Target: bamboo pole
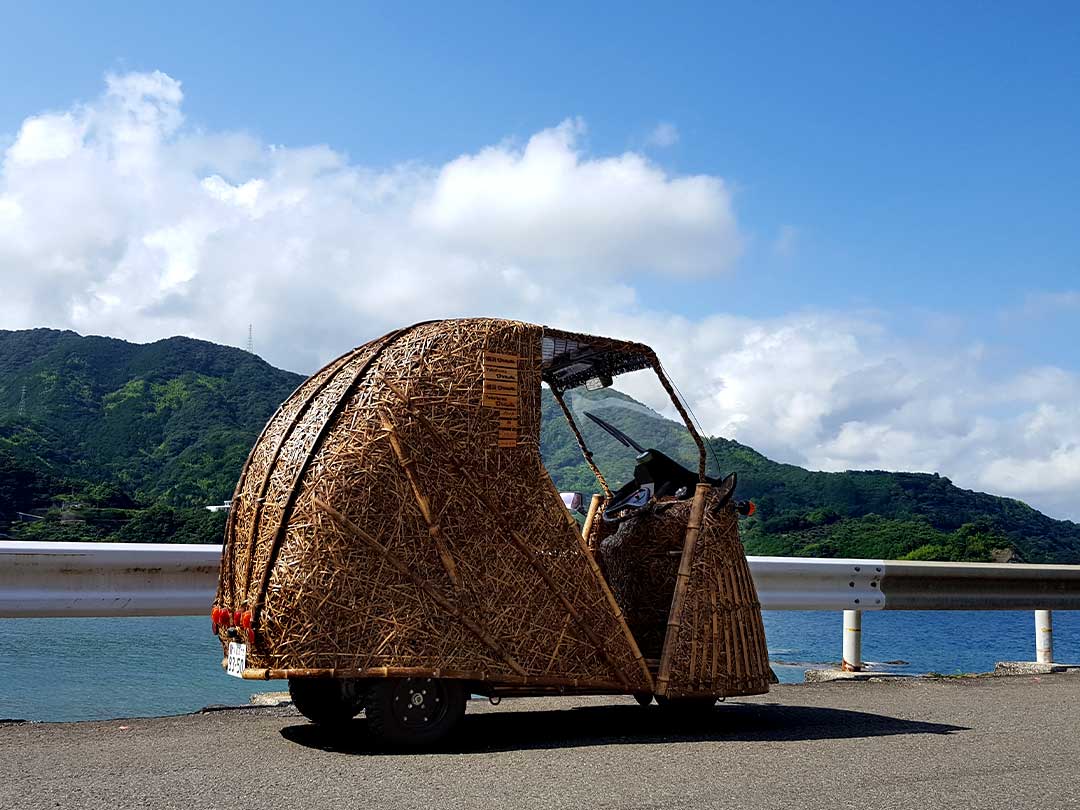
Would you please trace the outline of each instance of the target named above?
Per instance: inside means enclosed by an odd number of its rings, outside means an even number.
[[[603,499],[599,494],[593,494],[591,500],[581,533],[586,543],[587,548],[591,554],[595,554],[596,548],[590,538],[594,521],[600,505]]]
[[[699,451],[699,483],[704,483],[706,479],[706,469],[707,463],[705,446],[686,409],[676,394],[672,384],[664,372],[658,358],[653,354],[653,368],[662,386],[668,394],[677,411],[683,419],[686,426],[697,446]]]
[[[423,492],[416,474],[414,460],[407,456],[394,426],[385,410],[380,409],[378,413],[382,427],[386,432],[395,455],[406,476],[415,497],[419,509],[429,529],[429,533],[445,570],[455,589],[460,589],[461,583],[456,564],[447,547],[438,522],[431,509],[430,502]]]
[[[656,695],[666,696],[670,680],[674,651],[679,639],[680,627],[695,549],[702,524],[706,497],[711,488],[709,484],[699,483],[695,489],[676,581],[661,658],[661,662],[656,684]]]
[[[555,386],[551,386],[552,393],[559,405],[572,432],[576,439],[583,456],[587,464],[600,484],[607,498],[611,498],[612,493],[604,477],[593,459],[593,454],[589,449],[575,420],[564,400],[562,391]]]
[[[711,620],[711,653],[710,682],[713,688],[716,688],[718,680],[717,676],[718,656],[720,640],[719,633],[717,607],[717,593],[713,582],[708,582],[708,589],[710,598]]]
[[[311,668],[278,668],[254,667],[243,670],[243,678],[247,680],[268,680],[292,678],[442,678],[475,682],[479,684],[491,683],[496,687],[546,688],[553,693],[560,693],[569,690],[577,695],[590,692],[600,694],[624,694],[625,690],[620,683],[613,681],[542,675],[510,675],[500,674],[494,679],[490,673],[480,670],[432,667]]]

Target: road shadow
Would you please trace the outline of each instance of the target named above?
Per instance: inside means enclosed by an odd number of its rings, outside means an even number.
[[[608,745],[627,745],[708,741],[723,742],[833,740],[916,734],[944,735],[971,729],[959,726],[906,720],[884,715],[840,709],[769,704],[728,704],[723,704],[692,717],[676,717],[658,706],[608,705],[546,711],[514,711],[467,714],[454,738],[439,750],[444,753],[472,753]],[[339,731],[330,731],[308,723],[287,726],[280,731],[283,737],[294,743],[321,750],[360,755],[377,753],[366,733],[366,722],[361,717]]]

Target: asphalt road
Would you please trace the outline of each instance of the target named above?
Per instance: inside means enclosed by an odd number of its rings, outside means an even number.
[[[769,696],[728,702],[690,721],[675,722],[658,707],[640,708],[629,699],[575,698],[505,701],[496,708],[474,700],[455,746],[441,753],[404,755],[372,752],[365,743],[362,718],[344,738],[329,738],[289,708],[224,710],[179,717],[100,722],[0,726],[0,808],[179,808],[256,808],[260,810],[432,808],[797,808],[1080,808],[1080,674],[1037,677],[777,686]]]

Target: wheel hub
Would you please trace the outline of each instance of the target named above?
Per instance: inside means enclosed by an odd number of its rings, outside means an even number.
[[[396,688],[393,702],[394,712],[397,718],[403,725],[414,728],[419,728],[435,724],[441,720],[447,709],[445,687],[435,679],[404,679]]]

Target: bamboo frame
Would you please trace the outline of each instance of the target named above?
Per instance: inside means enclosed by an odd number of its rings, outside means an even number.
[[[492,683],[491,673],[484,670],[447,669],[427,667],[372,667],[364,669],[344,668],[292,668],[286,669],[248,668],[241,674],[244,680],[269,680],[291,678],[360,678],[444,678],[470,681],[477,683]],[[602,694],[626,694],[625,689],[621,683],[599,679],[582,679],[554,676],[517,676],[507,675],[499,677],[497,684],[524,687],[547,687],[560,690],[571,690],[575,693]]]
[[[550,390],[562,411],[570,429],[576,440],[585,461],[596,478],[602,489],[605,497],[609,499],[612,497],[612,492],[605,478],[593,459],[593,455],[587,445],[576,421],[564,400],[563,391],[553,386]]]

